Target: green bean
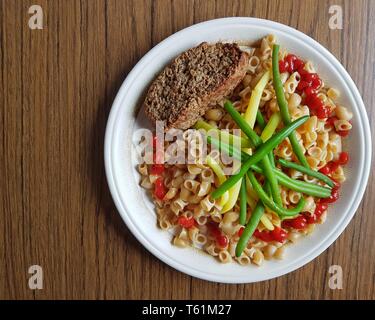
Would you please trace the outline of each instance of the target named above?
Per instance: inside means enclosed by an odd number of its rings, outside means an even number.
[[[261,201],[258,201],[258,202],[250,217],[249,221],[245,227],[241,236],[236,246],[235,253],[237,257],[241,256],[241,255],[243,251],[246,247],[249,240],[253,234],[255,230],[258,225],[261,218],[264,213],[264,209],[265,209]]]
[[[220,151],[225,151],[229,156],[233,156],[235,159],[240,160],[242,159],[241,151],[240,151],[236,148],[234,148],[232,144],[227,144],[223,142],[221,142],[221,140],[216,139],[210,136],[207,136],[207,141],[214,146]],[[246,159],[248,159],[247,156]]]
[[[294,130],[302,124],[309,118],[306,116],[298,119],[293,122],[281,130],[275,135],[257,149],[257,151],[246,160],[238,173],[232,176],[228,179],[215,190],[211,195],[213,199],[217,198],[224,194],[224,193],[241,179],[246,173],[252,165],[262,160],[262,165],[268,163],[268,167],[265,166],[263,167],[264,173],[269,182],[269,176],[272,176],[275,180],[275,176],[273,172],[272,167],[269,161],[267,154],[272,150],[279,144]],[[280,197],[280,193],[276,194],[272,193],[274,198]],[[271,188],[272,190],[272,183]]]
[[[258,109],[257,112],[256,119],[259,126],[262,130],[263,130],[266,125],[266,123],[262,114]]]
[[[213,133],[214,134],[220,137],[221,141],[225,139],[230,143],[238,144],[242,147],[240,148],[244,148],[255,147],[249,139],[231,134],[229,132],[221,130],[217,128],[202,120],[198,120],[193,127],[197,130],[203,129],[204,131]]]
[[[273,76],[273,82],[278,104],[280,109],[281,116],[284,123],[284,125],[288,125],[291,121],[288,109],[288,104],[285,98],[283,86],[280,76],[279,67],[279,60],[278,56],[279,50],[279,45],[275,44],[273,46],[272,60]],[[309,165],[296,137],[295,132],[293,132],[289,137],[293,150],[298,159],[303,166],[309,168]]]
[[[216,199],[220,197],[228,190],[234,186],[246,173],[255,162],[260,161],[255,158],[249,158],[241,167],[238,173],[234,175],[233,175],[223,183],[215,190],[211,193],[211,198]]]
[[[293,179],[278,169],[274,167],[274,172],[277,177],[280,184],[281,185],[289,189],[309,195],[316,197],[323,198],[328,198],[331,194],[331,189],[303,181]],[[262,168],[257,165],[250,166],[253,171],[258,173],[263,174]]]
[[[330,196],[331,190],[328,188],[313,184],[298,180],[293,179],[278,169],[276,168],[272,168],[277,178],[280,185],[287,187],[289,189],[309,195],[321,198],[326,198]],[[223,151],[228,154],[229,150],[232,150],[233,156],[236,160],[246,161],[251,156],[243,152],[242,152],[230,145],[221,142],[216,139],[209,137],[207,137],[208,142],[214,145],[221,151]],[[263,170],[258,164],[254,164],[249,168],[256,172],[262,174],[264,174]]]
[[[298,171],[306,174],[312,177],[314,177],[326,183],[329,187],[334,187],[334,183],[328,176],[324,174],[302,166],[296,163],[291,162],[283,159],[279,159],[278,162],[279,163],[284,167],[294,169]]]
[[[256,147],[260,146],[262,144],[262,140],[260,138],[256,133],[243,118],[238,111],[234,108],[233,104],[229,101],[225,101],[224,106],[225,110],[228,112],[239,127],[251,141],[254,145]]]
[[[226,101],[224,104],[224,108],[230,115],[233,119],[234,121],[247,136],[251,141],[254,145],[256,147],[260,146],[262,144],[262,140],[256,133],[249,125],[236,109],[235,109],[231,101]]]
[[[273,168],[275,168],[275,161],[273,151],[271,151],[268,155],[270,162]]]
[[[224,107],[228,113],[232,116],[233,119],[244,133],[246,134],[256,147],[262,146],[263,142],[262,140],[242,117],[229,101],[224,102]],[[264,174],[269,182],[271,187],[273,197],[277,203],[281,205],[282,201],[278,184],[275,175],[273,174],[271,162],[266,154],[263,154],[261,160],[264,171]]]
[[[301,198],[295,207],[291,209],[286,209],[272,201],[259,183],[256,179],[255,176],[251,170],[248,171],[248,176],[256,193],[258,194],[259,198],[263,203],[263,205],[267,206],[269,209],[277,213],[279,216],[286,217],[294,216],[301,212],[305,204],[305,200],[302,196]]]
[[[328,198],[331,194],[331,189],[310,183],[305,182],[300,180],[295,180],[291,178],[278,169],[275,169],[275,173],[281,185],[282,185],[289,189],[302,193],[316,197],[321,198]]]
[[[246,180],[247,179],[243,178],[241,183],[240,196],[240,206],[239,223],[243,225],[247,224],[246,223],[247,207],[247,200],[246,195],[247,197],[246,186]]]
[[[269,154],[266,153],[264,157],[261,161],[261,162],[263,169],[264,174],[266,178],[269,183],[272,195],[274,201],[280,205],[282,205],[282,201],[281,194],[278,183],[277,179],[273,171],[273,166],[271,161],[269,157],[271,152],[272,152],[273,147],[268,153]]]

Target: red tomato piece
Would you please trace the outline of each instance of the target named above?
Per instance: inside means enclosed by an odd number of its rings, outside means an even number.
[[[340,188],[341,186],[340,182],[339,182],[335,179],[331,177],[330,179],[332,180],[336,188]]]
[[[329,163],[330,169],[330,171],[331,173],[336,171],[338,169],[339,165],[339,163],[337,162],[333,162],[333,161]]]
[[[319,119],[323,119],[328,118],[330,113],[330,109],[322,104],[319,104],[315,109],[315,113],[318,118]]]
[[[294,62],[295,64],[295,62],[298,58],[293,54],[288,54],[285,58],[284,60],[287,62],[288,66],[288,71],[289,73],[293,73],[296,70]]]
[[[304,80],[305,75],[308,74],[308,70],[307,72],[304,68],[303,70],[303,67],[301,67],[297,69],[297,71],[300,75],[302,80]]]
[[[280,242],[281,243],[285,241],[287,237],[288,233],[286,231],[279,227],[275,226],[274,228],[275,229],[270,232],[272,237],[273,237],[274,241]]]
[[[317,216],[314,214],[310,214],[309,212],[306,212],[302,213],[306,220],[307,224],[313,224],[317,222]]]
[[[229,242],[227,237],[223,235],[221,235],[216,238],[217,245],[222,248],[223,248],[227,247],[228,243]]]
[[[315,80],[320,78],[319,77],[316,73],[308,73],[308,72],[303,75],[302,79],[310,83],[311,83]]]
[[[279,72],[282,73],[287,72],[288,68],[289,67],[287,62],[283,60],[280,60],[279,63]]]
[[[221,235],[221,232],[218,227],[217,224],[213,223],[209,223],[211,224],[208,224],[209,231],[212,236],[216,238]]]
[[[254,236],[258,238],[263,241],[268,242],[269,242],[273,241],[273,237],[272,236],[269,232],[264,231],[260,232],[257,228],[254,232]]]
[[[331,196],[329,198],[321,199],[321,203],[327,204],[329,203],[333,203],[338,200],[339,196],[338,188],[334,187],[333,189],[332,187]]]
[[[294,61],[294,70],[298,70],[297,71],[303,68],[305,64],[304,61],[298,58]]]
[[[339,156],[339,158],[337,162],[341,165],[345,165],[347,164],[349,160],[349,156],[347,152],[341,152]]]
[[[309,87],[309,83],[303,80],[302,80],[298,83],[297,87],[297,90],[302,91],[307,88]]]
[[[245,228],[243,227],[241,227],[238,232],[238,236],[241,237]]]
[[[299,216],[293,219],[284,220],[282,223],[282,226],[289,227],[300,230],[305,228],[307,224],[307,220],[306,219],[303,215],[299,215]]]
[[[349,133],[349,130],[340,130],[336,131],[337,133],[338,134],[342,137],[346,137]]]
[[[151,174],[156,175],[160,175],[164,172],[165,168],[163,164],[153,164],[151,167]]]
[[[164,186],[164,182],[162,177],[160,177],[155,181],[155,185],[154,194],[158,199],[162,200],[164,197],[166,193],[165,187]]]
[[[338,118],[334,116],[333,117],[329,117],[326,121],[327,123],[333,127],[334,127],[334,123],[337,119],[338,121]]]
[[[187,218],[183,216],[181,216],[180,218],[179,216],[178,222],[181,226],[188,229],[194,226],[195,226],[195,222],[194,218]]]
[[[311,88],[315,89],[316,90],[320,88],[322,84],[322,82],[320,78],[315,78],[317,79],[312,80],[311,84]]]
[[[328,175],[331,171],[330,167],[328,164],[326,165],[319,170],[319,172],[324,173],[322,174]]]
[[[304,91],[304,92],[307,98],[307,96],[309,96],[313,95],[316,96],[317,92],[316,90],[310,87],[307,87]]]

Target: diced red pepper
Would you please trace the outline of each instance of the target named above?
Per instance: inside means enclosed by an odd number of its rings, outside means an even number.
[[[178,222],[181,226],[188,229],[195,226],[195,222],[194,218],[188,218],[184,216],[180,216],[182,217],[179,217]]]
[[[282,224],[283,227],[290,227],[296,229],[303,229],[306,227],[307,223],[306,219],[303,215],[299,215],[299,216],[293,219],[288,219],[283,221]]]
[[[275,229],[271,231],[271,234],[274,240],[281,243],[285,241],[287,237],[288,233],[286,231],[279,227],[275,226],[274,228]]]
[[[297,90],[302,91],[305,89],[309,88],[309,83],[303,80],[302,80],[298,83],[297,88]]]
[[[293,73],[296,69],[295,65],[295,61],[299,60],[298,59],[294,54],[289,54],[285,57],[284,61],[285,60],[288,66],[288,71],[289,73]]]
[[[164,172],[165,168],[163,164],[153,164],[151,167],[151,174],[156,175],[160,175]]]
[[[216,241],[218,246],[222,248],[224,248],[228,246],[228,241],[229,243],[228,238],[224,235],[218,235],[220,236],[216,237]]]
[[[350,130],[337,130],[337,132],[336,130],[337,134],[341,136],[342,137],[346,137],[349,133]]]
[[[303,68],[305,64],[304,61],[298,58],[294,61],[294,71],[296,71],[297,69],[297,71]]]
[[[349,160],[349,156],[347,152],[341,152],[339,156],[339,159],[336,161],[341,165],[345,165],[347,164]]]
[[[307,73],[309,72],[306,73],[302,76],[301,76],[304,81],[305,79],[305,81],[310,83],[311,84],[314,80],[319,79],[319,76],[315,73]]]
[[[273,231],[262,231],[262,232],[257,229],[254,232],[254,236],[262,240],[262,241],[269,242],[275,241],[280,242],[284,242],[288,235],[286,231],[279,227],[275,226]]]
[[[280,60],[279,63],[279,72],[282,73],[287,72],[288,68],[288,63],[285,61],[284,60]]]
[[[339,196],[339,189],[337,187],[333,187],[335,188],[332,188],[330,197],[328,198],[321,199],[321,203],[328,204],[328,203],[332,203],[338,200]]]
[[[216,238],[221,235],[221,231],[219,229],[217,224],[215,223],[210,223],[206,226],[208,226],[209,232],[212,236]]]
[[[241,227],[238,232],[238,236],[241,237],[245,228],[243,227]]]
[[[329,107],[325,106],[324,107],[322,103],[315,108],[314,112],[318,118],[319,119],[324,119],[329,117],[330,111]]]
[[[164,178],[160,177],[155,181],[155,185],[154,194],[158,199],[163,200],[164,196],[165,196],[166,192],[163,179]]]
[[[309,73],[309,72],[304,69],[302,68],[304,67],[300,67],[300,69],[299,67],[297,71],[300,75],[302,80],[304,80],[305,75]]]
[[[330,169],[330,173],[334,172],[338,169],[339,165],[340,164],[334,161],[330,161],[332,162],[329,162]]]
[[[314,89],[310,87],[307,87],[304,91],[305,95],[308,96],[314,95],[314,97],[317,93],[318,92]]]
[[[322,82],[320,78],[315,78],[317,79],[312,80],[311,84],[311,88],[316,90],[320,88],[322,86]]]
[[[254,232],[254,236],[262,240],[262,241],[269,242],[273,241],[273,237],[272,236],[269,232],[263,231],[262,232],[257,229]]]
[[[334,123],[337,119],[338,121],[338,118],[334,116],[333,117],[329,117],[326,121],[327,123],[333,127],[334,127]]]
[[[330,174],[331,170],[330,166],[331,165],[327,164],[318,171],[326,175]]]

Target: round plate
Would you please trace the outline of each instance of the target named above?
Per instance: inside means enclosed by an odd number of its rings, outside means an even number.
[[[213,20],[197,24],[178,32],[164,40],[147,53],[137,64],[129,74],[121,87],[113,104],[106,129],[105,144],[105,166],[109,187],[117,209],[128,227],[137,239],[154,255],[175,269],[195,277],[212,281],[228,283],[247,283],[260,281],[284,275],[304,265],[319,255],[339,237],[355,213],[365,190],[369,174],[371,159],[371,138],[368,120],[365,108],[357,88],[348,74],[336,58],[317,42],[304,34],[287,26],[267,20],[237,17]],[[134,150],[133,138],[137,130],[150,126],[140,108],[146,90],[155,76],[162,70],[164,66],[180,53],[205,41],[211,42],[224,41],[256,41],[268,34],[274,34],[281,46],[305,59],[313,62],[323,80],[330,86],[337,88],[341,93],[339,103],[354,111],[353,128],[349,137],[345,139],[344,148],[352,156],[346,169],[347,181],[343,184],[339,201],[330,207],[326,222],[316,228],[312,235],[303,238],[295,244],[287,247],[285,260],[265,261],[261,267],[253,266],[241,266],[236,263],[222,264],[204,252],[191,248],[182,249],[171,245],[172,234],[161,230],[157,227],[154,207],[145,190],[139,186],[139,175],[136,169],[137,163]]]

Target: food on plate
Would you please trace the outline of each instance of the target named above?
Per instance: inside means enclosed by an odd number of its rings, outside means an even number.
[[[169,66],[167,66],[151,85],[144,102],[145,111],[149,118],[154,121],[164,121],[166,130],[173,128],[186,129],[194,125],[198,118],[204,115],[205,111],[229,94],[241,81],[245,75],[249,57],[248,53],[241,51],[237,44],[223,43],[207,44],[209,43],[203,43],[198,46],[187,51],[178,56]]]
[[[324,223],[330,205],[339,199],[340,186],[346,179],[344,169],[349,160],[349,154],[343,150],[343,141],[352,128],[352,113],[339,103],[339,91],[327,85],[319,75],[312,62],[280,49],[273,34],[261,39],[259,47],[246,47],[231,43],[202,44],[178,56],[152,83],[144,103],[146,113],[153,122],[162,121],[166,132],[177,130],[172,139],[155,135],[151,141],[152,163],[141,162],[138,168],[141,175],[141,186],[149,190],[155,203],[158,223],[161,229],[170,231],[173,235],[173,244],[180,247],[197,247],[224,263],[235,261],[242,265],[261,265],[265,259],[283,259],[286,247],[302,236],[310,234],[318,224]],[[176,154],[182,154],[184,161],[177,161]]]

